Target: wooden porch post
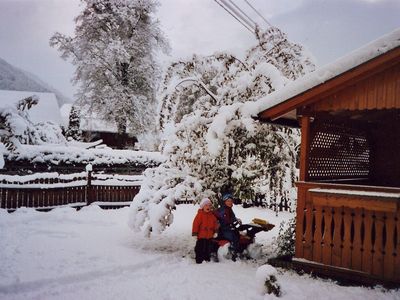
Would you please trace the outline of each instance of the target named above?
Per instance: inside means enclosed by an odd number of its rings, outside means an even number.
[[[297,198],[296,219],[296,229],[295,252],[295,257],[304,258],[307,253],[304,248],[304,232],[303,227],[308,224],[304,224],[305,220],[306,208],[306,201],[307,189],[302,186],[298,186]],[[310,117],[306,116],[301,116],[300,122],[301,128],[301,134],[300,157],[300,169],[299,180],[304,181],[309,178],[307,175],[309,146],[310,142],[309,140],[310,124]]]
[[[300,156],[300,170],[299,179],[300,181],[304,181],[308,180],[308,164],[309,156],[310,134],[310,117],[308,116],[301,116],[300,122],[301,126],[301,135]]]

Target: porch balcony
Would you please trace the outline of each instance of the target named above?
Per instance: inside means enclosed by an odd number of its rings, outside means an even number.
[[[343,268],[364,274],[371,278],[382,279],[391,282],[400,282],[400,223],[399,219],[400,193],[400,188],[373,186],[355,184],[316,182],[303,182],[297,182],[298,192],[298,198],[296,232],[296,246],[295,259],[308,261],[338,268]]]

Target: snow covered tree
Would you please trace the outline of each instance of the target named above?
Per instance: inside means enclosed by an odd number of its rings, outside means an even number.
[[[74,104],[71,108],[69,116],[69,122],[68,127],[65,133],[66,138],[70,137],[75,140],[77,141],[81,140],[82,135],[82,131],[80,129],[80,116],[78,110],[78,109]]]
[[[301,47],[288,41],[285,34],[276,28],[271,28],[262,33],[257,31],[258,45],[249,50],[243,62],[231,55],[224,53],[220,53],[207,57],[194,56],[190,61],[182,61],[171,65],[164,80],[159,126],[163,133],[163,154],[167,157],[167,161],[156,169],[147,171],[141,190],[132,203],[131,226],[136,229],[141,228],[148,232],[160,232],[172,221],[171,212],[176,200],[188,198],[198,202],[203,197],[210,197],[216,202],[222,189],[230,189],[238,197],[245,200],[253,198],[258,193],[266,195],[274,200],[285,197],[294,180],[295,172],[295,158],[294,149],[299,140],[299,132],[272,125],[261,124],[253,118],[258,112],[254,107],[254,102],[263,96],[283,87],[287,83],[312,70],[314,66]]]
[[[65,144],[66,142],[61,130],[60,126],[51,122],[43,122],[36,124],[32,122],[29,116],[29,109],[38,103],[37,97],[33,95],[33,96],[20,100],[15,107],[8,106],[0,108],[0,140],[8,151],[18,151],[19,144],[24,144],[39,145],[48,143],[57,144]]]
[[[75,37],[69,37],[57,32],[50,38],[50,45],[58,48],[63,59],[71,59],[76,68],[73,80],[74,84],[80,84],[77,94],[80,107],[88,112],[94,112],[106,120],[115,122],[119,133],[126,133],[128,126],[137,136],[155,125],[155,118],[156,104],[155,93],[160,72],[155,60],[155,53],[159,50],[168,51],[168,44],[159,28],[159,23],[153,18],[158,4],[158,0],[80,0],[84,5],[83,11],[75,19]]]

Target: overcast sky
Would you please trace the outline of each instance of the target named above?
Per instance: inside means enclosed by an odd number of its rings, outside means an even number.
[[[248,0],[269,22],[285,31],[290,39],[303,45],[312,53],[319,65],[324,65],[375,39],[400,27],[400,0]],[[74,90],[70,82],[73,72],[73,66],[59,58],[59,53],[54,49],[49,47],[49,38],[56,31],[70,35],[74,32],[74,17],[81,11],[80,0],[0,0],[0,57],[17,67],[33,73],[72,99]],[[205,54],[226,50],[242,56],[247,48],[255,44],[255,38],[213,0],[160,0],[161,5],[157,15],[165,35],[169,38],[172,50],[171,58],[188,57],[194,53]],[[233,0],[240,6],[262,26],[267,26],[247,5],[244,0]]]

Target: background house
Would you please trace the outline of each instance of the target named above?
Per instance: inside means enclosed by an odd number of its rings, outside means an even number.
[[[134,134],[130,132],[123,134],[118,133],[117,127],[114,123],[105,121],[105,120],[98,119],[94,113],[92,116],[79,116],[79,129],[81,132],[82,141],[87,142],[94,142],[100,140],[105,144],[110,147],[116,149],[134,149],[135,144],[137,143],[137,139]],[[69,125],[72,104],[65,104],[61,107],[61,111],[63,118],[63,126],[67,129]]]

